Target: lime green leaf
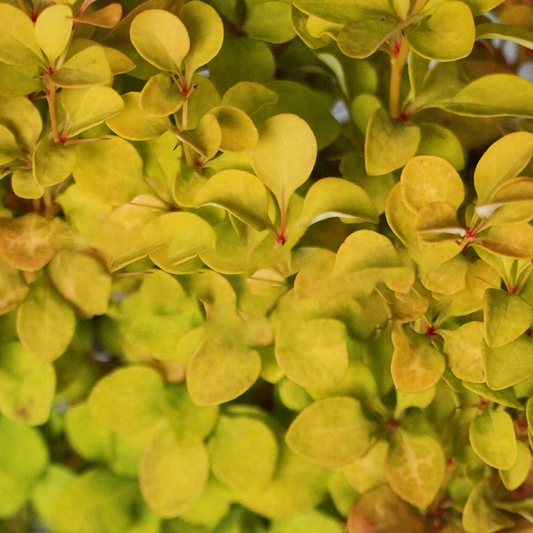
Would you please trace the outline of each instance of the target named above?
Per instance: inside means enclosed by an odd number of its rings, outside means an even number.
[[[89,13],[84,11],[83,15],[75,18],[76,22],[87,24],[98,27],[111,29],[117,25],[122,17],[123,7],[118,3],[111,3],[101,9],[96,10]]]
[[[190,145],[202,156],[206,159],[210,159],[214,157],[221,148],[222,138],[222,130],[216,117],[212,113],[208,113],[203,116],[195,129],[182,132],[177,135],[180,140]]]
[[[182,61],[189,51],[190,41],[186,28],[179,18],[170,12],[159,9],[149,9],[138,14],[131,23],[130,32],[131,41],[138,53],[147,61],[161,70],[174,73],[181,74],[181,65]]]
[[[226,485],[237,492],[258,491],[263,490],[271,480],[277,468],[279,449],[277,436],[269,425],[259,417],[251,416],[242,416],[230,409],[220,418],[213,434],[208,441],[208,446],[211,468],[216,477]]]
[[[209,463],[207,453],[203,444],[199,444],[185,448],[179,446],[172,431],[167,430],[157,436],[142,458],[139,469],[139,481],[142,493],[149,506],[160,516],[167,518],[173,517],[182,513],[198,499],[203,491],[209,475]]]
[[[391,367],[391,371],[395,386],[399,390],[407,392],[415,392],[427,390],[437,384],[441,378],[446,366],[445,358],[432,344],[429,336],[414,332],[410,326],[406,326],[397,331],[392,331],[392,339],[394,346]]]
[[[0,36],[0,60],[8,64],[13,65],[27,66],[34,65],[44,65],[44,60],[40,48],[34,33],[34,26],[30,18],[20,9],[12,5],[3,2],[0,6],[0,19],[5,24]]]
[[[448,129],[437,124],[425,123],[419,124],[421,131],[421,139],[418,148],[417,155],[431,155],[441,157],[451,163],[455,169],[460,170],[464,168],[465,162],[463,146],[455,134]]]
[[[347,372],[349,363],[347,347],[347,333],[344,324],[337,320],[326,318],[311,320],[300,324],[294,317],[288,317],[280,322],[276,335],[276,344],[275,349],[276,359],[281,369],[290,380],[303,387],[321,389],[331,388],[338,384]]]
[[[450,1],[442,4],[427,18],[423,19],[418,25],[409,25],[406,30],[406,36],[413,50],[422,57],[432,60],[441,61],[455,61],[469,55],[473,47],[476,36],[476,30],[471,10],[464,2]]]
[[[0,315],[8,313],[17,307],[25,298],[29,292],[29,288],[22,275],[21,271],[0,259]]]
[[[284,43],[292,39],[295,35],[295,31],[291,23],[290,16],[291,5],[284,0],[262,1],[264,0],[247,0],[246,19],[244,23],[243,28],[249,38],[256,39],[276,44]]]
[[[497,39],[508,40],[528,49],[533,49],[533,32],[532,32],[525,28],[499,23],[488,22],[476,26],[476,39]]]
[[[313,22],[317,21],[321,23],[319,30],[323,29],[325,24],[327,29],[333,28],[337,29],[340,24],[336,24],[317,17],[310,16],[295,8],[293,3],[291,1],[290,20],[293,27],[297,34],[308,47],[313,50],[324,47],[332,41],[334,37],[330,31],[314,31],[316,24],[313,27]]]
[[[124,102],[118,93],[109,87],[105,86],[94,86],[89,88],[79,89],[64,89],[59,95],[58,99],[65,112],[65,123],[63,129],[63,137],[71,138],[88,129],[99,124],[120,112],[124,106]]]
[[[351,486],[358,492],[362,494],[378,486],[386,483],[385,472],[385,462],[389,447],[389,443],[384,440],[379,440],[364,456],[348,464],[341,467],[340,470],[344,475]]]
[[[508,515],[495,508],[493,502],[494,498],[488,480],[485,479],[476,484],[470,492],[463,511],[463,526],[468,533],[485,533],[488,531],[498,531],[511,527],[515,524]]]
[[[39,74],[39,69],[34,66],[19,66],[9,65],[5,63],[0,63],[0,79],[2,79],[2,83],[0,87],[0,95],[3,97],[15,97],[26,96],[33,92],[37,92],[43,89],[43,85],[42,80],[37,78]]]
[[[474,175],[474,183],[480,205],[490,203],[496,190],[503,184],[519,175],[533,155],[533,133],[521,131],[508,134],[491,145],[482,156],[476,167]]]
[[[437,332],[444,338],[444,352],[449,367],[457,378],[474,383],[485,383],[485,371],[482,352],[484,329],[484,324],[480,322],[469,322],[452,331],[441,329]]]
[[[52,186],[60,183],[71,175],[76,163],[76,153],[74,148],[66,146],[54,142],[48,136],[44,136],[38,143],[33,156],[33,176],[36,182],[44,187]]]
[[[466,236],[466,231],[459,223],[457,219],[457,208],[449,203],[441,202],[434,202],[425,205],[418,210],[415,219],[415,227],[422,241],[429,243],[435,243],[449,240],[456,241],[461,237]]]
[[[452,205],[456,210],[464,200],[464,186],[461,178],[453,166],[447,160],[433,156],[416,156],[408,162],[402,172],[401,179],[401,190],[403,199],[408,208],[415,212],[427,205],[436,202],[442,202]]]
[[[373,94],[368,94],[364,93],[357,96],[352,102],[350,106],[350,110],[354,122],[362,134],[365,134],[370,120],[376,110],[384,107],[383,106],[381,100]]]
[[[37,199],[42,197],[44,193],[44,188],[41,184],[37,183],[31,170],[22,170],[18,169],[12,174],[11,185],[13,191],[18,197],[28,199]]]
[[[70,41],[73,27],[73,15],[72,10],[68,5],[55,4],[49,6],[40,13],[35,24],[35,37],[40,47],[47,57],[51,65],[64,53]]]
[[[419,144],[421,135],[419,125],[405,123],[400,120],[391,118],[386,110],[378,107],[371,117],[366,130],[365,151],[365,161],[367,173],[372,176],[385,174],[402,167],[415,155]]]
[[[368,533],[370,527],[376,531],[386,531],[392,533],[401,533],[406,530],[412,533],[423,533],[427,531],[422,517],[404,500],[394,493],[388,485],[381,485],[363,494],[353,507],[348,517],[348,533]]]
[[[83,317],[105,314],[107,310],[111,291],[112,278],[101,262],[96,258],[81,252],[64,250],[58,252],[49,265],[49,274],[53,283],[64,298],[75,306]]]
[[[119,137],[111,136],[103,140],[80,144],[76,146],[77,162],[73,172],[76,183],[93,198],[101,202],[113,205],[121,205],[129,202],[138,195],[146,191],[147,187],[143,179],[143,169],[142,160],[135,148],[127,141]]]
[[[312,510],[307,512],[290,516],[285,518],[272,521],[269,533],[343,533],[344,529],[340,520],[331,515],[319,510]]]
[[[158,117],[166,117],[178,111],[183,105],[186,100],[186,97],[177,85],[174,78],[166,74],[159,73],[151,77],[144,86],[140,94],[139,103],[141,109],[151,116]]]
[[[518,399],[514,388],[508,388],[501,390],[492,390],[484,383],[474,383],[463,381],[463,386],[467,389],[492,402],[515,409],[521,410],[523,409],[523,405]]]
[[[471,9],[474,16],[478,16],[491,10],[503,3],[504,0],[465,0],[465,2]]]
[[[517,441],[517,454],[515,464],[508,470],[500,470],[499,473],[502,480],[507,490],[512,491],[518,488],[526,479],[531,468],[532,460],[530,449],[528,445],[521,441]]]
[[[206,437],[212,433],[219,417],[219,410],[217,406],[200,407],[194,404],[188,393],[184,383],[167,385],[165,396],[166,401],[164,409],[167,422],[172,428],[180,446],[186,447],[198,444],[204,441]]]
[[[12,517],[26,502],[30,497],[32,491],[39,479],[44,474],[49,462],[48,449],[41,434],[37,429],[12,421],[5,417],[0,417],[0,461],[2,465],[2,473],[0,477],[0,491],[3,496],[0,502],[0,517],[5,518]]]
[[[477,455],[488,465],[501,470],[509,470],[514,465],[517,455],[517,450],[516,439],[513,422],[509,414],[504,411],[497,411],[487,410],[471,421],[469,432],[470,442]]]
[[[214,245],[215,235],[210,225],[197,215],[187,212],[172,212],[164,214],[152,219],[144,229],[141,235],[146,242],[158,249],[150,253],[150,258],[164,270],[168,270],[177,265],[195,257]]]
[[[187,387],[194,403],[201,406],[215,405],[229,401],[241,395],[252,386],[259,376],[261,369],[261,360],[258,352],[243,345],[241,339],[236,333],[238,325],[236,324],[229,327],[208,335],[191,358],[187,371]]]
[[[209,111],[216,117],[220,127],[222,136],[220,146],[220,151],[239,152],[253,149],[256,145],[259,138],[257,130],[254,124],[245,112],[238,108],[227,106],[219,106]]]
[[[6,125],[10,131],[14,134],[21,146],[28,150],[28,152],[32,152],[39,139],[43,125],[40,113],[36,106],[32,104],[29,98],[21,97],[15,97],[13,98],[0,98],[0,123]]]
[[[89,87],[95,85],[104,85],[111,84],[113,77],[112,71],[103,46],[89,46],[71,57],[56,71],[52,74],[51,79],[57,86],[62,87],[76,88]]]
[[[513,225],[495,226],[491,227],[479,234],[479,238],[475,241],[474,246],[479,246],[498,256],[520,259],[528,259],[533,257],[533,227],[527,223]]]
[[[376,9],[366,8],[355,5],[351,9],[354,16],[360,19],[352,21],[343,26],[337,37],[337,43],[341,51],[348,57],[362,59],[370,56],[385,42],[391,38],[393,34],[400,29],[400,22],[396,16]]]
[[[485,364],[487,384],[491,389],[500,390],[513,385],[522,381],[533,375],[533,362],[530,355],[533,348],[533,340],[529,335],[525,334],[514,341],[501,347],[495,348],[491,348],[485,345],[483,347],[483,353]]]
[[[120,112],[106,121],[106,123],[113,132],[122,137],[129,140],[149,140],[160,136],[170,129],[171,124],[167,116],[153,116],[141,106],[141,101],[142,93],[131,92],[121,95],[125,106]]]
[[[489,347],[494,348],[503,346],[513,341],[522,335],[530,326],[533,321],[533,309],[529,303],[518,295],[508,293],[502,290],[489,288],[485,293],[484,322],[484,327],[485,339]]]
[[[446,469],[446,461],[442,448],[436,439],[428,435],[412,435],[400,428],[396,431],[392,445],[389,449],[386,462],[386,474],[387,480],[392,490],[403,499],[420,509],[424,510],[432,503],[444,481]]]
[[[314,464],[333,468],[348,464],[362,456],[369,448],[372,442],[371,433],[375,428],[373,423],[366,417],[358,400],[347,396],[333,396],[316,402],[305,408],[292,423],[286,435],[287,444],[296,453]]]
[[[71,306],[63,299],[49,282],[44,278],[32,283],[28,297],[19,306],[17,314],[17,334],[24,347],[38,359],[47,362],[55,360],[63,354],[72,340],[76,324],[75,314]]]
[[[222,99],[222,104],[226,106],[232,106],[240,109],[250,116],[263,108],[264,106],[277,103],[280,98],[275,92],[261,84],[249,81],[241,81],[227,90]]]
[[[269,225],[267,195],[267,190],[260,180],[254,175],[244,171],[228,169],[214,175],[209,180],[197,193],[195,197],[195,203],[198,207],[208,205],[212,205],[224,208],[241,220],[260,231],[264,229]]]
[[[453,98],[434,104],[434,105],[452,113],[460,115],[482,117],[509,116],[518,116],[533,117],[533,83],[521,77],[509,74],[491,74],[475,80],[459,91]]]
[[[113,75],[117,75],[130,72],[135,69],[135,63],[125,54],[119,51],[109,47],[104,47],[105,52],[111,68]],[[117,4],[111,4],[112,6]]]
[[[24,156],[23,152],[21,149],[13,132],[1,123],[0,126],[0,165],[4,165],[9,162]]]
[[[39,361],[18,342],[4,343],[0,363],[0,411],[10,419],[26,425],[42,425],[48,420],[55,394],[56,375],[53,367],[50,363]]]
[[[137,365],[133,365],[117,369],[100,380],[91,391],[88,401],[92,413],[99,421],[110,429],[116,431],[125,436],[145,433],[153,435],[157,433],[163,414],[162,409],[164,398],[164,383],[162,375],[152,367]]]
[[[388,13],[392,13],[389,0],[357,0],[356,5],[352,2],[346,2],[346,0],[329,0],[325,2],[316,0],[293,0],[293,5],[305,13],[342,24],[359,20],[361,11],[370,8]]]
[[[185,58],[185,66],[187,75],[190,79],[195,71],[213,59],[221,49],[224,37],[224,27],[220,17],[213,7],[205,3],[198,1],[186,3],[181,10],[179,16],[187,31],[190,41],[190,48]]]
[[[335,178],[323,178],[312,185],[305,197],[304,205],[300,223],[310,225],[332,217],[340,217],[349,222],[361,222],[366,221],[377,223],[379,218],[372,201],[364,190],[357,185],[346,180]]]
[[[34,212],[15,219],[2,219],[0,225],[0,256],[10,265],[23,271],[36,272],[48,263],[65,242],[65,227],[59,219],[48,220]]]
[[[263,183],[271,190],[278,201],[282,212],[286,211],[290,197],[297,188],[307,180],[313,168],[317,152],[317,146],[315,138],[308,124],[296,115],[288,114],[283,114],[272,117],[262,124],[259,130],[259,142],[251,152],[251,159],[254,170]]]

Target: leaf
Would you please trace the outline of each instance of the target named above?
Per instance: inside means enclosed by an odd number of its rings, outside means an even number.
[[[227,210],[239,219],[260,231],[266,228],[270,223],[268,215],[268,203],[267,190],[260,180],[252,174],[241,170],[228,169],[214,175],[209,180],[195,195],[195,205],[199,207],[209,205],[221,207]]]
[[[164,381],[160,372],[151,367],[136,364],[117,369],[103,377],[94,387],[89,395],[88,402],[92,413],[102,424],[124,436],[131,436],[144,433],[152,436],[156,434],[163,416],[164,386]]]
[[[71,57],[57,70],[51,75],[51,79],[55,85],[60,87],[77,88],[111,84],[113,79],[113,75],[111,69],[107,56],[103,47],[98,45],[89,46]]]
[[[3,165],[17,159],[24,157],[24,155],[12,131],[0,123],[0,164]]]
[[[491,389],[484,383],[474,383],[463,381],[463,386],[467,389],[488,400],[513,409],[523,410],[523,406],[516,394],[515,389],[511,387],[497,391]]]
[[[36,272],[45,266],[65,243],[65,228],[61,220],[57,219],[48,220],[34,212],[15,219],[1,219],[0,224],[0,256],[10,265],[23,271]]]
[[[4,28],[0,35],[0,60],[10,65],[29,66],[41,66],[45,63],[34,32],[34,26],[30,18],[20,9],[10,4],[2,3],[0,6],[0,18],[4,23]]]
[[[391,333],[394,346],[394,351],[392,356],[391,371],[394,383],[398,390],[408,392],[417,392],[429,389],[439,382],[446,367],[445,357],[432,345],[429,336],[414,332],[409,325]]]
[[[124,205],[140,194],[146,191],[147,187],[143,179],[142,160],[133,145],[120,137],[110,136],[105,139],[77,145],[76,150],[77,161],[73,171],[74,179],[79,186],[93,198],[101,202],[112,205]]]
[[[220,17],[213,7],[203,2],[197,1],[186,3],[181,10],[179,16],[187,31],[190,41],[190,48],[185,58],[185,67],[187,76],[190,79],[195,71],[213,59],[221,49],[224,37],[224,27]]]
[[[0,417],[0,462],[2,466],[2,474],[0,478],[0,492],[4,495],[0,502],[0,517],[8,519],[15,515],[29,499],[32,491],[39,479],[45,472],[49,463],[49,455],[48,448],[42,435],[38,429],[26,426],[18,422],[12,421],[5,417]]]
[[[25,298],[29,291],[29,287],[24,279],[21,271],[0,259],[0,315],[8,313],[17,307]]]
[[[533,32],[532,32],[525,28],[505,24],[490,22],[486,22],[476,26],[476,39],[497,39],[508,40],[528,49],[533,49]]]
[[[249,491],[259,491],[264,490],[273,477],[277,468],[279,449],[277,436],[269,425],[259,417],[253,416],[243,416],[230,409],[220,417],[213,433],[208,442],[208,446],[211,468],[216,477],[227,486],[238,493],[245,493]]]
[[[457,219],[457,208],[449,203],[443,202],[434,202],[423,206],[416,214],[415,223],[415,227],[422,241],[429,243],[435,243],[449,240],[456,241],[461,237],[466,236],[466,231],[459,223]]]
[[[466,4],[470,7],[474,16],[478,16],[491,10],[503,3],[504,0],[466,0]]]
[[[391,118],[386,110],[378,107],[368,122],[366,133],[365,146],[365,163],[367,173],[372,176],[382,175],[402,167],[415,155],[420,141],[420,129],[418,125],[405,123],[397,119]]]
[[[533,83],[515,75],[507,74],[491,74],[475,80],[462,89],[454,97],[431,105],[459,115],[478,117],[516,116],[533,117]]]
[[[484,479],[475,485],[469,494],[463,512],[463,526],[468,533],[485,533],[488,531],[499,531],[514,526],[514,522],[510,518],[508,514],[502,512],[495,507],[493,501],[494,497],[491,490],[488,480]]]
[[[258,83],[247,81],[241,81],[236,84],[227,90],[222,99],[222,105],[235,107],[241,109],[249,116],[261,110],[264,106],[274,104],[278,102],[279,96],[272,90]]]
[[[214,157],[221,148],[222,138],[222,130],[216,117],[212,113],[208,113],[203,116],[198,125],[195,129],[181,132],[177,135],[179,139],[193,147],[200,155],[206,159],[210,159]]]
[[[331,217],[339,217],[348,222],[361,222],[365,221],[377,223],[379,218],[371,199],[361,187],[346,180],[335,178],[323,178],[313,184],[305,196],[303,211],[301,217],[301,224],[311,225]]]
[[[489,347],[494,348],[503,346],[515,340],[523,334],[530,326],[533,321],[533,309],[529,303],[518,295],[509,293],[502,290],[489,288],[485,293],[484,320],[484,329],[485,339]]]
[[[456,61],[469,55],[472,50],[476,36],[476,30],[471,10],[464,2],[450,1],[438,6],[436,10],[428,17],[423,19],[418,25],[411,25],[406,28],[406,37],[413,50],[422,57],[432,60],[441,61]]]
[[[152,116],[141,107],[141,101],[142,93],[130,92],[122,95],[124,105],[123,109],[112,117],[106,120],[106,123],[111,130],[119,136],[129,140],[148,140],[156,138],[164,134],[172,126],[167,116]]]
[[[142,494],[150,507],[161,517],[170,518],[182,513],[190,507],[200,496],[207,482],[209,471],[209,465],[207,453],[204,444],[199,444],[185,448],[179,447],[172,432],[168,430],[160,433],[146,451],[141,461],[139,469],[139,482]]]
[[[526,479],[531,468],[532,460],[530,449],[528,445],[522,441],[517,440],[517,455],[515,463],[509,470],[500,470],[499,473],[505,487],[508,491],[512,491],[516,489],[525,482]]]
[[[121,4],[117,3],[111,3],[100,9],[90,12],[84,12],[83,15],[75,18],[76,22],[77,22],[103,28],[111,29],[118,25],[122,17],[123,9]]]
[[[14,97],[12,98],[0,98],[0,123],[6,125],[10,131],[14,134],[21,148],[26,148],[30,153],[34,149],[40,137],[43,125],[40,113],[36,106],[32,104],[28,98],[22,97]]]
[[[236,325],[233,325],[224,329],[208,334],[189,362],[187,377],[187,385],[190,396],[196,405],[205,406],[221,404],[236,398],[248,390],[258,378],[261,370],[261,360],[257,351],[253,350],[242,344],[242,340],[234,334]]]
[[[346,3],[346,0],[329,0],[325,2],[316,0],[294,0],[293,5],[305,13],[342,24],[359,20],[360,14],[359,9],[371,8],[377,10],[388,13],[392,13],[390,4],[388,0],[358,0],[356,6],[351,2]],[[360,8],[354,10],[354,7]]]
[[[289,114],[281,114],[270,118],[259,127],[259,141],[251,153],[251,160],[254,171],[265,185],[270,189],[278,201],[282,212],[286,211],[290,197],[298,187],[307,181],[315,163],[317,148],[315,137],[306,122],[295,115]]]
[[[345,465],[359,458],[371,447],[371,433],[375,428],[374,424],[366,417],[358,400],[347,396],[333,396],[316,402],[305,408],[291,424],[286,435],[286,441],[292,451],[314,464],[327,467],[334,468]]]
[[[473,322],[467,323],[452,331],[441,329],[437,332],[444,338],[444,347],[443,352],[447,359],[448,366],[457,378],[474,383],[485,383],[485,372],[482,348],[483,344],[484,324],[480,322]]]
[[[181,74],[181,63],[189,51],[190,41],[187,29],[178,17],[168,11],[160,9],[148,9],[140,13],[134,18],[130,28],[130,39],[138,53],[147,61],[161,70],[174,73]]]
[[[210,225],[197,215],[187,212],[172,212],[163,214],[152,219],[142,231],[141,236],[145,242],[150,244],[155,251],[150,251],[150,258],[164,270],[171,271],[174,267],[191,259],[202,253],[214,245],[215,235]]]
[[[2,84],[0,87],[0,96],[5,97],[15,97],[26,96],[33,92],[37,92],[43,89],[43,85],[42,80],[35,78],[39,71],[37,66],[19,66],[9,65],[5,63],[0,63],[0,77],[2,80]]]
[[[397,17],[392,14],[376,9],[354,5],[352,9],[353,16],[349,18],[355,17],[360,20],[344,21],[345,24],[337,35],[337,43],[340,50],[348,57],[362,59],[371,56],[380,46],[386,42],[401,28],[401,24]]]
[[[473,246],[478,246],[487,250],[495,255],[500,256],[518,259],[529,259],[533,257],[533,227],[527,223],[522,223],[514,225],[494,226],[480,233]]]
[[[76,153],[73,147],[64,146],[51,140],[48,136],[44,136],[38,143],[33,155],[32,168],[34,181],[45,188],[60,183],[71,175],[76,163]]]
[[[385,469],[387,480],[392,490],[404,500],[422,510],[426,509],[434,500],[444,481],[446,469],[446,462],[444,452],[440,444],[434,437],[427,435],[412,435],[400,428],[396,432],[387,456]]]
[[[402,172],[401,179],[401,186],[402,198],[409,209],[415,213],[424,207],[435,202],[447,203],[458,210],[464,199],[464,187],[462,179],[452,165],[443,158],[432,156],[416,156],[408,162]]]
[[[422,517],[405,501],[392,491],[388,485],[381,485],[363,494],[353,507],[348,517],[348,533],[366,533],[384,531],[388,533],[403,533],[407,530],[413,533],[424,533],[426,529]]]
[[[487,410],[472,420],[470,424],[469,435],[470,442],[477,455],[486,463],[494,468],[505,470],[509,470],[515,464],[517,453],[516,439],[513,422],[509,414],[504,411],[497,411]]]
[[[418,148],[417,155],[431,155],[441,157],[449,162],[458,170],[462,170],[465,165],[465,160],[463,146],[455,134],[448,129],[436,124],[426,123],[418,124],[421,128],[421,139]]]
[[[346,479],[353,489],[362,494],[386,483],[385,474],[385,462],[389,447],[389,443],[384,440],[379,440],[364,456],[340,468]]]
[[[18,308],[16,324],[18,337],[26,349],[40,361],[49,362],[59,358],[65,351],[73,338],[76,322],[74,311],[68,303],[64,301],[51,284],[44,278],[34,282],[31,286],[29,294]]]
[[[151,77],[144,86],[140,94],[139,101],[140,108],[150,116],[159,117],[166,117],[178,111],[186,101],[186,97],[178,87],[173,77],[160,73]]]
[[[279,325],[276,334],[275,356],[278,364],[285,375],[293,382],[303,387],[315,389],[325,389],[333,387],[338,384],[347,372],[349,363],[347,347],[347,333],[344,324],[340,321],[328,318],[316,319],[301,323],[293,317],[286,317]]]
[[[496,190],[509,180],[515,178],[527,165],[533,154],[533,133],[522,131],[506,135],[491,145],[482,156],[476,167],[474,175],[474,183],[478,198],[478,204],[490,203]]]
[[[38,44],[47,57],[51,65],[54,65],[56,61],[66,50],[71,38],[73,27],[73,15],[71,7],[67,5],[55,4],[49,6],[40,13],[35,24],[35,37]]]
[[[533,375],[533,362],[531,359],[531,351],[533,348],[533,340],[529,335],[525,334],[514,341],[501,347],[495,348],[491,348],[484,344],[483,351],[486,372],[487,384],[491,389],[497,390],[501,390],[520,382]]]
[[[109,87],[105,86],[94,86],[84,89],[64,89],[59,95],[58,99],[65,112],[65,123],[63,129],[63,137],[71,138],[99,124],[120,112],[124,107],[124,102],[118,93]]]
[[[39,361],[18,342],[3,343],[2,355],[0,357],[0,409],[5,416],[14,421],[30,426],[43,424],[48,420],[55,394],[56,375],[53,367],[50,363]]]
[[[21,198],[30,199],[40,199],[44,194],[44,187],[36,182],[35,178],[31,170],[26,170],[16,169],[11,178],[11,186],[15,195]]]
[[[259,140],[259,136],[255,125],[245,112],[240,109],[228,106],[218,106],[210,111],[216,118],[220,127],[222,136],[219,149],[224,152],[241,152],[250,150],[254,148]]]
[[[75,306],[85,318],[105,314],[108,308],[108,301],[111,295],[112,277],[101,262],[95,257],[81,252],[71,251],[63,249],[56,254],[49,266],[49,274],[52,281],[63,297]]]

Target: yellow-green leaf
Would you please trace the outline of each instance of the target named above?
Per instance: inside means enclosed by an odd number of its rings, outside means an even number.
[[[250,116],[259,111],[266,105],[278,103],[279,97],[275,92],[261,84],[249,81],[241,81],[227,90],[222,99],[222,105],[236,107],[243,110],[246,114]]]
[[[34,181],[45,188],[60,183],[71,175],[76,163],[76,153],[74,148],[60,144],[55,142],[46,135],[38,143],[33,155],[32,168]]]
[[[496,226],[490,227],[486,230],[480,233],[478,238],[473,244],[487,250],[495,255],[500,256],[518,259],[528,259],[533,258],[533,227],[527,223],[521,223],[519,224]]]
[[[51,79],[57,86],[62,87],[77,88],[111,84],[113,77],[112,71],[103,46],[92,45],[82,50],[71,57],[56,71],[51,75]]]
[[[222,131],[219,123],[216,117],[210,113],[206,113],[201,119],[196,128],[182,132],[177,135],[178,139],[188,144],[192,147],[202,156],[206,159],[212,159],[221,147],[222,139]]]
[[[186,97],[178,87],[174,78],[166,74],[159,73],[151,77],[144,86],[140,94],[139,102],[140,108],[149,115],[156,117],[166,117],[178,111],[186,101]]]
[[[499,473],[504,485],[508,491],[512,491],[516,489],[525,482],[531,468],[532,458],[529,446],[525,442],[517,440],[517,454],[515,464],[508,470],[500,470]]]
[[[68,5],[56,4],[52,4],[44,9],[39,15],[35,24],[35,37],[40,47],[47,57],[52,66],[63,53],[69,44],[72,32],[73,22],[72,18],[73,16],[72,10]]]
[[[219,106],[210,111],[217,119],[221,132],[220,150],[224,152],[241,152],[253,149],[257,144],[259,137],[257,129],[252,121],[245,112],[238,108],[227,106]]]
[[[415,227],[422,241],[430,243],[434,243],[449,240],[455,241],[465,236],[466,231],[459,223],[457,219],[457,208],[449,203],[443,202],[432,202],[421,207],[416,214],[415,221]]]
[[[147,61],[161,70],[174,73],[181,74],[181,65],[182,61],[189,51],[190,41],[187,30],[179,18],[168,11],[160,9],[148,9],[138,14],[131,23],[130,32],[131,41],[139,54]]]

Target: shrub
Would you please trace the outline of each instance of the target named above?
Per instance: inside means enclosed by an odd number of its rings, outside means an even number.
[[[27,2],[0,2],[0,251],[0,530],[14,532],[42,529],[55,533],[350,533],[531,531],[533,403],[533,165],[533,84],[525,78],[533,45],[533,10],[520,0],[154,0],[99,4],[88,1]]]

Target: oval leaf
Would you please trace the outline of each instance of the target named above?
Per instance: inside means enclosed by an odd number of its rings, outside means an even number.
[[[217,119],[221,130],[222,138],[221,136],[220,150],[230,152],[241,152],[253,149],[256,145],[258,141],[258,133],[254,124],[245,112],[240,109],[228,106],[219,106],[210,111]]]
[[[62,4],[56,4],[48,7],[40,13],[35,24],[35,37],[40,47],[47,57],[51,65],[61,56],[66,49],[70,41],[73,25],[73,14],[70,6]]]

